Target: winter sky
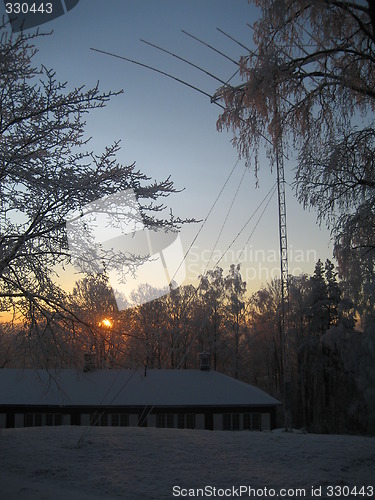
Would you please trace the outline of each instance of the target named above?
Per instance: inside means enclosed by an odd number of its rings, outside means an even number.
[[[113,99],[106,109],[93,112],[87,118],[87,135],[92,136],[91,147],[98,154],[115,141],[121,140],[122,148],[118,156],[119,161],[129,164],[135,161],[140,170],[151,177],[160,180],[170,175],[176,187],[185,191],[168,198],[175,216],[204,220],[237,160],[237,152],[230,142],[232,134],[215,130],[220,110],[209,98],[175,81],[133,64],[90,50],[94,48],[130,58],[167,72],[200,88],[211,95],[220,86],[219,82],[188,65],[141,42],[141,38],[182,56],[227,82],[237,70],[235,64],[184,34],[181,29],[191,33],[237,61],[245,50],[215,29],[220,28],[248,47],[253,48],[252,31],[245,23],[254,24],[259,12],[245,0],[80,0],[77,6],[66,14],[42,26],[43,31],[53,30],[53,34],[38,41],[37,61],[55,70],[58,81],[69,81],[69,87],[85,85],[92,88],[98,80],[103,91],[124,89],[124,93]],[[239,261],[250,292],[258,289],[261,284],[279,275],[277,197],[275,193],[256,229],[256,224],[264,204],[228,252],[224,254],[248,219],[272,187],[277,177],[267,159],[263,157],[258,187],[252,170],[246,172],[213,255],[215,261],[221,257],[220,266],[225,268],[236,262],[241,250],[246,247]],[[312,273],[316,259],[332,258],[329,231],[318,226],[314,212],[304,211],[294,198],[292,189],[287,185],[287,214],[290,273],[297,274],[302,272]],[[187,282],[194,282],[197,276],[213,266],[210,256],[244,171],[244,162],[240,161],[186,260]],[[195,224],[180,231],[184,252],[188,249],[201,224]],[[292,183],[293,160],[285,163],[287,183]],[[77,277],[61,275],[63,282],[72,284]],[[0,4],[0,13],[5,14],[4,4]]]

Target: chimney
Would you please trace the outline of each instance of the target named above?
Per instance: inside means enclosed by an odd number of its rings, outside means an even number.
[[[200,370],[205,371],[209,371],[210,369],[210,353],[204,352],[200,353],[199,352],[200,366]]]

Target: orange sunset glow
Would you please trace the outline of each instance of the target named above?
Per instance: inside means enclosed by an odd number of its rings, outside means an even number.
[[[113,325],[112,321],[110,319],[106,318],[102,320],[99,324],[99,326],[101,326],[107,328],[111,328]]]

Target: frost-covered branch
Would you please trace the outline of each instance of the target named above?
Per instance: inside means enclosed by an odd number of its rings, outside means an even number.
[[[163,216],[166,206],[158,200],[177,192],[170,178],[161,181],[153,180],[136,168],[135,164],[121,165],[116,158],[120,146],[117,140],[100,154],[87,150],[89,138],[85,136],[85,115],[94,109],[104,107],[110,98],[118,96],[122,92],[101,92],[97,83],[92,89],[82,86],[67,92],[67,83],[59,83],[54,72],[44,67],[36,68],[32,65],[36,50],[33,44],[40,34],[12,36],[4,25],[0,30],[0,94],[1,98],[0,123],[0,305],[3,311],[15,306],[29,319],[36,310],[44,319],[53,314],[61,317],[69,313],[65,302],[66,296],[54,281],[56,264],[64,265],[70,262],[66,224],[73,214],[82,213],[85,206],[103,197],[130,189],[134,192],[146,226],[176,230],[186,220]],[[124,252],[115,257],[131,268],[138,266],[138,256]],[[107,259],[115,259],[108,252]],[[53,324],[48,319],[48,328]]]

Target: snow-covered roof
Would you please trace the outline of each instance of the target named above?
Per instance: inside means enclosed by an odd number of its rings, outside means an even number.
[[[26,369],[22,370],[12,369],[0,369],[0,407],[4,405],[96,406],[142,406],[146,405],[165,406],[272,406],[281,404],[277,400],[258,388],[214,371],[148,369],[146,377],[143,370],[99,370],[85,373],[76,370],[66,369],[55,371]]]

